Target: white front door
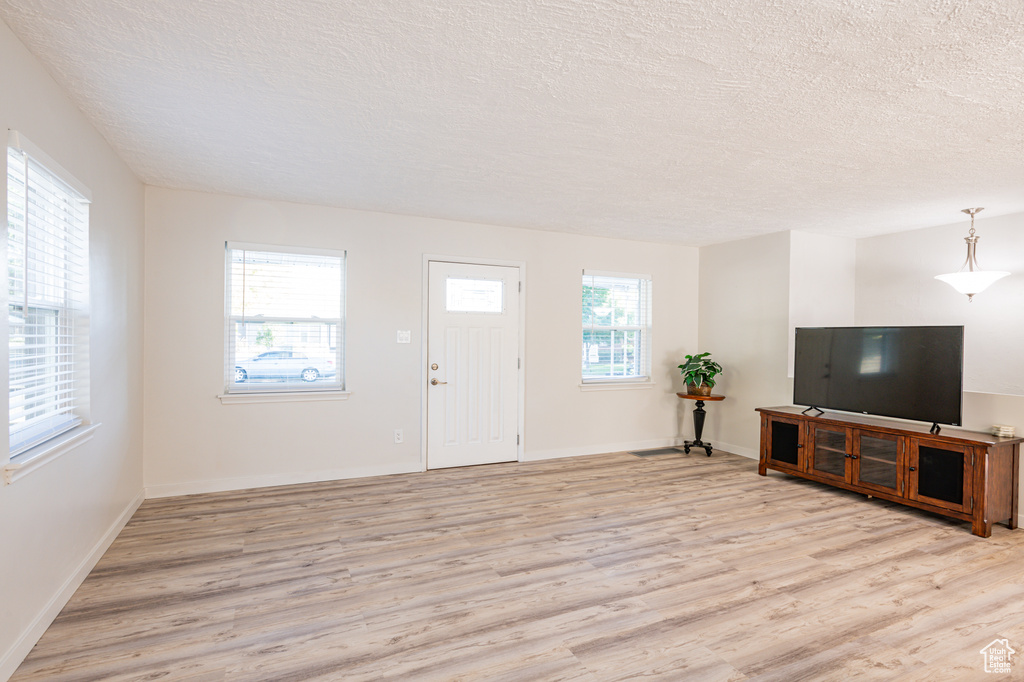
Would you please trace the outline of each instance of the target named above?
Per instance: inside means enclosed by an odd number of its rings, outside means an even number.
[[[519,387],[519,268],[513,267],[430,261],[428,265],[427,428],[427,469],[513,461],[517,459]]]

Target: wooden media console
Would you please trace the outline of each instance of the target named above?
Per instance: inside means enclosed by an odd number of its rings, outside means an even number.
[[[1019,465],[1020,444],[1024,438],[1003,438],[983,433],[950,428],[932,434],[927,427],[858,415],[825,412],[817,415],[804,414],[798,407],[757,408],[761,418],[759,474],[764,475],[771,469],[970,522],[975,536],[990,537],[993,523],[1004,522],[1012,529],[1017,527]]]

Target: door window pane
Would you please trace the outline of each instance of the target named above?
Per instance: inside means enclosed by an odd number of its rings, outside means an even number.
[[[502,313],[504,309],[504,282],[500,280],[487,280],[447,278],[446,283],[446,312],[475,313]]]

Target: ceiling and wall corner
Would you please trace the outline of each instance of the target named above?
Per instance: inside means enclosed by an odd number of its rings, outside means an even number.
[[[1019,96],[1024,80],[1024,5],[1017,0],[970,3],[960,0],[773,0],[756,4],[721,0],[653,0],[643,3],[554,0],[405,3],[394,0],[282,3],[265,0],[220,0],[200,3],[112,0],[0,0],[0,14],[140,177],[149,185],[611,237],[702,245],[791,229],[857,238],[938,224],[964,206],[987,205],[989,216],[1024,211],[1024,126]]]

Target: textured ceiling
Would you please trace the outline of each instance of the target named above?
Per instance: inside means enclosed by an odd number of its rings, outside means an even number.
[[[0,15],[45,65],[141,178],[153,185],[579,233],[699,245],[787,229],[864,236],[962,220],[961,207],[985,205],[989,216],[1024,211],[1024,3],[1018,0],[433,0],[0,0]]]

